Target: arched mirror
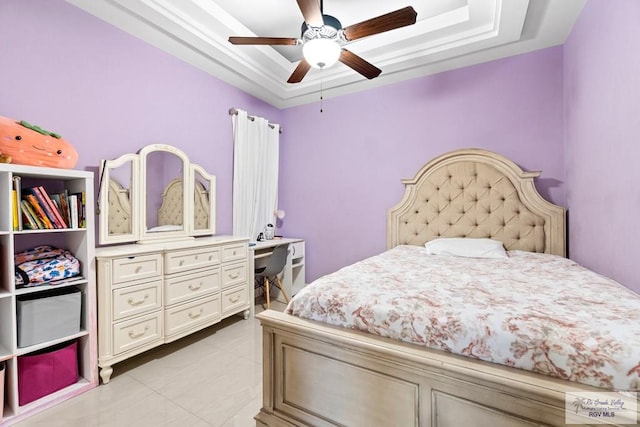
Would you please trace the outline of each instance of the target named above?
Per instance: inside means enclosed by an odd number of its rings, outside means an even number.
[[[187,227],[185,225],[185,213],[189,211],[188,202],[182,195],[186,193],[189,177],[190,161],[184,152],[172,146],[159,144],[153,144],[140,150],[141,177],[145,178],[141,181],[141,194],[144,195],[142,203],[142,216],[141,241],[162,240],[189,236]]]
[[[137,154],[127,154],[115,160],[102,162],[101,169],[101,187],[98,201],[99,205],[97,211],[99,216],[100,244],[129,242],[137,240],[139,235],[139,225],[133,213],[140,209],[135,204],[139,201],[134,197],[139,175],[139,163]]]
[[[176,147],[164,144],[155,144],[144,147],[137,154],[126,154],[114,160],[103,161],[101,165],[99,197],[99,244],[107,244],[133,242],[143,243],[191,238],[195,236],[215,234],[215,176],[209,174],[199,165],[191,164],[187,155]],[[192,196],[184,197],[185,193]]]
[[[192,165],[192,169],[193,175],[191,179],[194,186],[194,195],[193,226],[191,233],[194,235],[206,235],[215,233],[215,194],[215,176],[208,174],[203,168],[198,165]]]

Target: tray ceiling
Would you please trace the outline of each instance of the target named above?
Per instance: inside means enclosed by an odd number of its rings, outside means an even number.
[[[340,63],[324,70],[312,69],[300,84],[286,83],[301,57],[301,46],[233,46],[227,40],[230,35],[253,36],[299,37],[303,18],[295,0],[66,0],[78,7],[139,38],[278,108],[284,108],[317,101],[321,85],[324,98],[346,94],[400,81],[557,45],[564,42],[586,0],[324,0],[324,13],[335,16],[346,26],[411,5],[418,13],[416,24],[351,42],[346,47],[383,71],[379,77],[369,80]]]

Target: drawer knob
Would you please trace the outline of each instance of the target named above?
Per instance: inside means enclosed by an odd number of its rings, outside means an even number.
[[[234,272],[236,273],[231,273],[227,276],[231,279],[236,279],[238,278],[240,274],[239,272]]]
[[[130,297],[128,300],[129,305],[136,306],[142,304],[149,298],[149,294],[145,294],[143,297],[143,299],[135,301],[133,297]]]
[[[184,262],[184,260],[180,260],[179,265],[179,266],[183,266]]]
[[[233,252],[234,257],[235,256],[237,252],[236,251],[235,249]]]
[[[188,286],[191,291],[195,291],[201,288],[203,284],[201,281],[198,285],[195,285],[191,284]]]
[[[147,324],[144,328],[144,330],[138,333],[136,333],[132,330],[128,332],[129,337],[132,339],[138,338],[143,336],[149,330],[149,326]]]
[[[193,319],[195,319],[199,317],[203,314],[203,310],[201,307],[200,310],[196,313],[189,312],[189,317]]]
[[[199,256],[197,255],[195,255],[195,260],[198,260]]]
[[[142,270],[142,266],[137,266],[135,270],[135,272],[136,274],[140,272]]]
[[[213,255],[209,255],[208,259],[210,262],[213,258]]]
[[[239,295],[235,295],[229,298],[229,299],[231,303],[235,303],[239,301],[240,297]]]

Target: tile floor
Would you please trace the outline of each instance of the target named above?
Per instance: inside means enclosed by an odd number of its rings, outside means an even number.
[[[254,318],[245,320],[239,315],[224,320],[220,323],[176,342],[165,345],[116,365],[110,382],[35,415],[16,425],[23,427],[35,426],[60,427],[130,426],[143,427],[149,426],[238,427],[256,426],[253,418],[259,411],[262,401],[262,340],[260,322]],[[284,305],[274,302],[271,309],[284,309]],[[262,311],[262,306],[256,305],[256,312]]]

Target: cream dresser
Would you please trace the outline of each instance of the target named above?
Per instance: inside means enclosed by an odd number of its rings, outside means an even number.
[[[227,317],[242,312],[246,320],[249,316],[250,300],[250,283],[248,239],[226,236],[213,236],[178,241],[121,245],[96,249],[98,301],[98,364],[103,382],[108,384],[113,370],[112,365],[155,347],[175,340],[214,324]]]

